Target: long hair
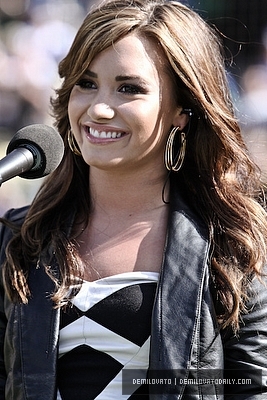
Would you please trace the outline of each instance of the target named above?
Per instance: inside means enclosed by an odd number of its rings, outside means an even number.
[[[65,155],[60,166],[44,183],[32,204],[23,224],[9,244],[4,274],[7,289],[11,299],[26,302],[29,295],[27,276],[29,262],[37,262],[39,254],[47,247],[52,247],[59,266],[59,274],[55,275],[48,267],[47,271],[56,284],[53,300],[58,307],[65,301],[74,276],[82,278],[75,241],[76,224],[84,228],[90,219],[91,203],[89,193],[89,168],[82,159],[72,153],[67,145],[67,133],[70,126],[68,116],[68,103],[71,91],[80,79],[95,56],[129,33],[133,32],[156,42],[165,56],[173,82],[177,105],[192,109],[196,128],[189,133],[185,163],[178,176],[188,198],[210,228],[212,245],[210,260],[211,275],[214,280],[221,310],[218,314],[218,320],[225,326],[230,325],[237,329],[240,312],[244,310],[249,279],[256,274],[260,274],[266,257],[266,243],[267,231],[266,214],[261,203],[261,184],[257,168],[250,159],[235,117],[229,92],[220,42],[212,28],[194,11],[178,2],[155,0],[111,0],[103,3],[88,14],[80,28],[68,53],[59,66],[59,73],[63,82],[52,103],[57,128],[66,143]],[[69,214],[75,214],[75,227],[69,230],[65,222]],[[21,257],[26,261],[22,264]]]

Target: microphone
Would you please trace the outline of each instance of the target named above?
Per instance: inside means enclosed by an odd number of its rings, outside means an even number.
[[[17,132],[9,143],[6,152],[7,155],[0,161],[0,186],[6,181],[16,176],[19,176],[28,179],[34,179],[43,177],[55,170],[60,163],[62,159],[64,151],[64,143],[59,133],[49,126],[40,124],[32,124],[21,129]]]

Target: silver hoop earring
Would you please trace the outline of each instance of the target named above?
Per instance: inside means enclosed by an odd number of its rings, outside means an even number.
[[[71,130],[69,128],[67,138],[69,147],[70,149],[75,155],[80,156],[82,155],[78,146]]]
[[[178,172],[181,168],[183,164],[185,156],[186,144],[186,135],[183,131],[179,131],[180,127],[174,127],[170,133],[166,144],[165,153],[165,159],[164,157],[166,167],[169,171],[173,171]],[[175,136],[177,132],[180,132],[180,150],[178,154],[174,156],[174,144]]]

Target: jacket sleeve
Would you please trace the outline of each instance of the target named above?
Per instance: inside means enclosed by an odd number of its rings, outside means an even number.
[[[1,267],[0,274],[0,400],[5,400],[5,390],[6,374],[4,358],[4,344],[6,327],[7,321],[4,310],[4,299],[5,297],[4,292],[2,272],[2,266],[5,259],[5,251],[7,243],[11,236],[10,231],[1,223],[0,230],[0,269]],[[9,212],[3,217],[9,219]]]
[[[229,334],[224,337],[224,363],[226,384],[225,387],[225,399],[230,400],[260,400],[267,397],[267,278],[262,278],[261,282],[258,278],[254,278],[251,285],[251,290],[247,307],[247,312],[242,315],[240,325],[240,329],[237,335]]]
[[[7,322],[5,311],[5,292],[3,284],[2,267],[6,257],[6,248],[7,244],[13,235],[12,231],[3,224],[1,222],[0,227],[0,400],[4,400],[5,398],[6,371],[5,365],[4,348],[5,337]],[[3,219],[12,221],[17,224],[21,225],[24,219],[28,209],[28,206],[17,209],[11,209],[4,215]]]

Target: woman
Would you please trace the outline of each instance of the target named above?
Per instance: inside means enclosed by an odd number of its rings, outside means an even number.
[[[264,282],[267,224],[261,197],[262,189],[257,169],[249,157],[234,116],[218,41],[214,33],[197,14],[180,3],[142,0],[111,0],[94,9],[85,19],[66,58],[60,64],[59,70],[63,83],[52,103],[57,127],[65,142],[65,154],[60,166],[45,182],[30,207],[9,212],[1,234],[3,274],[1,313],[1,341],[4,349],[1,357],[2,399],[100,399],[137,398],[141,395],[156,399],[221,399],[225,398],[262,399],[260,392],[266,392],[261,375],[267,372],[267,293]]]

